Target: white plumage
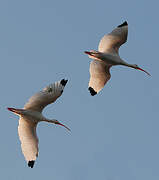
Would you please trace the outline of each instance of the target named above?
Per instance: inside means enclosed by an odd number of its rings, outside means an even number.
[[[127,40],[128,30],[128,26],[127,22],[125,22],[121,25],[120,25],[116,28],[110,33],[105,35],[104,36],[100,41],[98,48],[99,53],[100,52],[107,53],[118,54],[118,51],[121,45],[125,43]]]
[[[93,60],[90,64],[90,74],[89,89],[91,93],[93,90],[94,89],[98,92],[100,91],[103,86],[104,88],[104,86],[109,79],[110,79],[111,75],[109,71],[109,68],[104,62],[96,60]],[[91,90],[92,86],[93,87],[92,91]]]
[[[111,77],[110,72],[110,68],[115,65],[122,65],[126,66],[143,71],[149,75],[151,75],[149,73],[144,70],[140,68],[135,64],[129,64],[120,58],[118,51],[121,45],[125,43],[127,41],[128,29],[128,25],[126,21],[124,23],[120,25],[116,28],[110,33],[105,35],[100,41],[98,48],[98,51],[92,50],[90,52],[86,51],[84,52],[89,55],[89,57],[93,59],[93,60],[90,64],[90,75],[89,88],[88,88],[92,96],[96,95],[104,86],[110,78]]]
[[[25,103],[24,109],[7,108],[9,110],[20,116],[18,129],[19,139],[20,137],[22,151],[27,162],[29,167],[33,168],[35,160],[38,155],[38,138],[36,133],[36,129],[38,122],[43,121],[44,121],[56,124],[63,126],[69,130],[71,130],[69,128],[62,124],[58,121],[54,119],[51,120],[46,118],[42,115],[42,112],[43,108],[49,104],[55,102],[57,98],[61,95],[67,82],[67,80],[61,79],[63,80],[54,83],[46,87],[41,91],[32,96],[26,104]]]
[[[20,117],[19,121],[18,132],[21,143],[21,145],[22,151],[24,155],[27,162],[30,163],[32,163],[28,161],[35,161],[37,156],[38,156],[38,138],[36,132],[37,123],[32,122],[25,117]]]
[[[49,104],[54,102],[59,96],[61,96],[62,93],[64,88],[64,85],[61,84],[61,81],[59,81],[54,83],[46,87],[41,91],[32,96],[26,104],[25,103],[24,109],[30,109],[36,111],[42,112],[43,108]],[[63,83],[64,81],[64,80],[62,81]]]

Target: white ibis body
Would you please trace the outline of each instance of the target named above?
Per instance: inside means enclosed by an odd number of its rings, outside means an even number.
[[[135,64],[129,64],[120,58],[118,51],[121,45],[125,43],[127,40],[128,29],[128,25],[126,21],[124,23],[120,25],[116,28],[110,33],[105,35],[100,41],[98,48],[98,51],[93,50],[89,51],[90,52],[86,51],[84,52],[89,55],[89,57],[93,59],[93,60],[90,64],[90,75],[89,88],[88,88],[92,96],[96,95],[104,86],[107,83],[111,76],[110,72],[110,68],[115,65],[121,65],[126,66],[143,71],[149,75],[150,75],[148,72],[142,69]]]
[[[42,121],[45,121],[51,123],[57,124],[63,126],[69,130],[71,130],[69,128],[62,124],[58,121],[54,119],[49,119],[45,118],[42,114],[42,110],[49,104],[55,102],[58,97],[60,97],[63,92],[65,86],[67,82],[67,80],[61,79],[63,80],[53,83],[46,87],[41,91],[32,96],[29,100],[25,105],[23,109],[8,108],[9,111],[11,111],[19,116],[20,116],[18,129],[19,139],[20,137],[22,151],[27,162],[29,167],[33,168],[35,161],[38,156],[38,138],[36,132],[36,128],[38,123]]]

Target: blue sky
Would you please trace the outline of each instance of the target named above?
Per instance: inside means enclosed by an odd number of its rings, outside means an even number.
[[[159,137],[159,114],[158,109],[159,105],[158,101],[159,97],[158,70],[159,63],[158,58],[158,34],[159,30],[158,19],[158,1],[149,1],[139,0],[129,1],[123,0],[117,1],[103,0],[99,1],[83,0],[78,1],[68,0],[69,1],[33,0],[24,1],[22,0],[1,0],[0,7],[0,21],[1,25],[0,32],[0,54],[1,64],[0,69],[1,91],[1,103],[0,107],[1,115],[0,137],[1,149],[0,178],[6,180],[10,179],[21,180],[19,179],[27,180],[28,178],[41,180],[45,179],[68,180],[94,180],[98,179],[103,180],[151,180],[159,180],[158,164],[159,160],[159,145],[158,141]],[[37,129],[40,150],[39,156],[33,169],[28,168],[21,151],[20,144],[17,132],[18,121],[18,117],[6,110],[6,107],[14,107],[21,108],[31,95],[40,90],[47,85],[66,77],[69,81],[62,96],[53,104],[48,106],[44,111],[44,115],[48,117],[57,119],[71,128],[72,132],[68,133],[64,128],[45,123],[40,123]],[[87,90],[89,78],[89,66],[90,60],[83,52],[86,50],[97,49],[100,38],[127,19],[129,26],[128,41],[120,49],[120,56],[129,63],[137,64],[152,74],[151,78],[142,72],[125,67],[118,66],[111,69],[112,78],[100,93],[96,96],[92,97]]]

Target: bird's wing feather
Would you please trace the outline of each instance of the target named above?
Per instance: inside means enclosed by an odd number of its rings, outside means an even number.
[[[120,25],[116,28],[110,33],[105,35],[100,41],[98,48],[99,51],[105,53],[114,53],[118,54],[118,51],[119,47],[127,41],[128,29],[128,25],[126,21],[124,23]]]
[[[21,145],[22,151],[26,160],[26,161],[30,162],[29,161],[33,162],[35,161],[37,156],[38,156],[38,138],[36,134],[36,128],[37,124],[29,121],[28,119],[24,117],[20,117],[19,121],[18,132],[21,143]]]
[[[46,87],[41,91],[32,96],[26,104],[25,103],[24,109],[28,109],[37,111],[41,112],[45,106],[46,106],[51,103],[52,103],[60,96],[61,96],[62,93],[67,82],[67,80],[62,79],[64,80],[59,81],[49,85],[49,86]]]
[[[90,75],[89,88],[91,95],[94,95],[98,93],[104,86],[110,78],[111,76],[109,71],[110,67],[111,66],[109,66],[104,62],[97,60],[93,60],[90,64]]]

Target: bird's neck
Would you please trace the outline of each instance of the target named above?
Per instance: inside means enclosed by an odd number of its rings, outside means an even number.
[[[124,66],[125,66],[129,67],[134,68],[134,64],[130,64],[122,60],[120,64]]]

